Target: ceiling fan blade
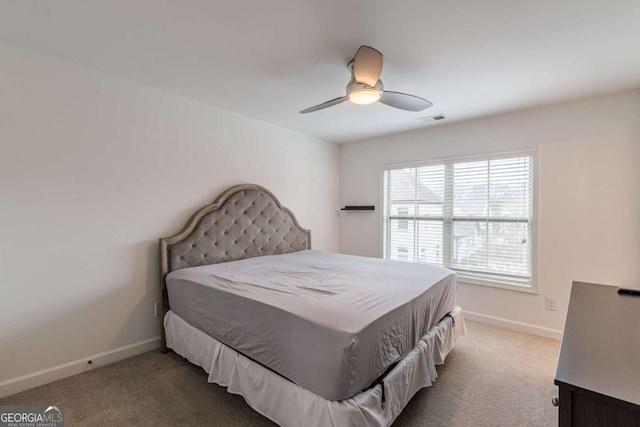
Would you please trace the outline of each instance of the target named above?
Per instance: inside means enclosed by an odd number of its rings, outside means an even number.
[[[341,103],[347,100],[348,100],[348,96],[345,96],[337,98],[331,100],[312,107],[302,110],[298,113],[303,114],[304,114],[316,111],[330,107]]]
[[[430,101],[416,96],[398,92],[388,91],[384,91],[379,101],[380,102],[395,108],[410,111],[421,111],[430,107],[433,105]]]
[[[358,50],[353,61],[353,71],[356,82],[370,86],[375,86],[381,74],[383,65],[383,56],[380,52],[373,48],[363,45]]]

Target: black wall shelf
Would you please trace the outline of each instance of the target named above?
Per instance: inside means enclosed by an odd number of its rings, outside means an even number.
[[[372,211],[376,208],[375,207],[374,205],[353,205],[349,206],[345,206],[344,208],[341,208],[341,210],[346,211]]]

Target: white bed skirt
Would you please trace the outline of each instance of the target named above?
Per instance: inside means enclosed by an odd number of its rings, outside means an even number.
[[[353,426],[389,426],[395,419],[417,391],[432,384],[437,378],[435,366],[443,363],[446,356],[452,349],[458,337],[467,334],[461,308],[457,307],[451,313],[451,317],[446,317],[421,339],[414,349],[391,370],[383,380],[386,404],[382,406],[382,385],[377,385],[349,399],[341,401],[329,401],[293,383],[228,347],[194,327],[169,310],[164,319],[167,346],[193,363],[201,367],[209,374],[208,381],[227,387],[228,392],[241,395],[253,409],[282,426],[336,427]]]

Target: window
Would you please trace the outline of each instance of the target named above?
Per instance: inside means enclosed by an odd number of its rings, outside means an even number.
[[[469,282],[480,281],[532,287],[533,283],[533,247],[534,155],[529,153],[509,156],[499,156],[468,160],[454,159],[410,167],[390,168],[384,171],[384,258],[441,265],[454,270]]]
[[[405,219],[399,218],[398,221],[398,230],[408,230],[408,221]],[[400,217],[409,215],[408,214],[408,209],[406,208],[398,208],[397,213]]]

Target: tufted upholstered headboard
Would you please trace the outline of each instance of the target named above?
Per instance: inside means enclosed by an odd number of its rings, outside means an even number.
[[[165,281],[166,275],[172,271],[185,268],[219,263],[266,255],[289,253],[311,248],[310,231],[301,227],[292,212],[281,204],[269,190],[255,184],[245,184],[232,187],[221,194],[213,203],[198,210],[187,223],[181,232],[174,236],[160,239],[160,255],[162,306],[162,317],[169,310],[169,304]]]

